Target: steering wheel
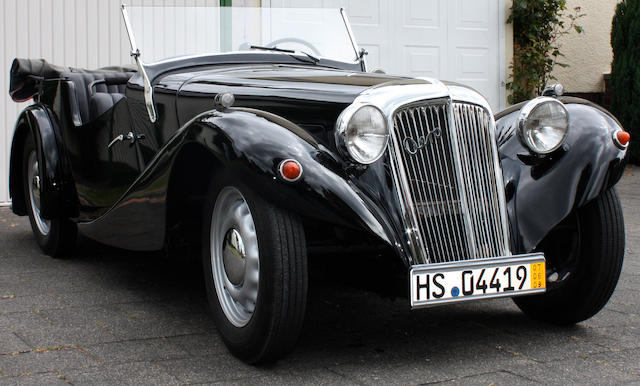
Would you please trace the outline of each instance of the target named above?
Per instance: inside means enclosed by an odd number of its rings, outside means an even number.
[[[314,54],[319,56],[321,55],[317,48],[312,44],[309,42],[299,38],[295,38],[291,37],[292,38],[283,38],[275,40],[271,42],[266,45],[268,47],[272,47],[276,46],[281,43],[297,43],[305,46],[309,48]]]

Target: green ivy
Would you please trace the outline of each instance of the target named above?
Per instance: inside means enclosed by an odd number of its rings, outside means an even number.
[[[572,31],[583,33],[582,27],[575,22],[584,15],[579,7],[574,8],[573,12],[567,13],[566,0],[514,0],[507,23],[512,23],[514,27],[514,54],[513,61],[509,68],[511,72],[507,88],[510,92],[509,103],[516,103],[530,99],[541,94],[546,84],[551,80],[555,79],[551,73],[555,65],[567,68],[568,64],[560,62],[559,59],[564,56],[560,51],[558,40],[561,36],[568,34]]]
[[[625,0],[618,4],[613,20],[611,38],[611,43],[613,50],[613,57],[611,83],[612,93],[612,112],[620,121],[626,130],[630,132],[632,140],[640,138],[640,15],[640,0]],[[631,162],[640,164],[640,147],[631,142],[630,149]]]

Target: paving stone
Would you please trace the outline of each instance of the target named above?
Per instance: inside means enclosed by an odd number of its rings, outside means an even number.
[[[538,385],[539,383],[530,379],[505,371],[500,371],[483,374],[474,375],[445,381],[441,384],[448,385],[452,384],[469,385]]]
[[[115,305],[112,313],[112,318],[106,322],[115,335],[123,339],[140,339],[158,337],[167,337],[181,335],[195,334],[205,332],[200,329],[168,311],[161,304],[149,303],[132,303]]]
[[[0,384],[5,385],[18,385],[22,386],[29,385],[37,386],[48,385],[69,385],[57,372],[45,372],[47,373],[28,374],[15,377],[10,377],[0,378]]]
[[[637,377],[638,382],[640,383],[640,348],[632,349],[590,355],[589,358],[605,365],[611,365],[622,371]]]
[[[421,355],[414,355],[409,358],[399,356],[391,360],[386,352],[376,357],[369,355],[352,362],[329,368],[351,380],[364,383],[385,383],[390,382],[397,384],[438,382],[463,377],[495,371],[508,368],[515,364],[528,364],[534,362],[526,358],[508,353],[482,344],[464,344],[460,342],[453,342],[448,346],[438,346],[425,348]]]
[[[0,355],[0,370],[4,376],[18,376],[24,374],[29,374],[71,369],[87,368],[98,364],[94,359],[80,350],[75,348],[55,347],[49,347],[16,355],[10,354]]]
[[[640,378],[630,373],[621,370],[597,360],[592,359],[586,355],[582,357],[571,357],[556,361],[523,365],[515,365],[508,369],[509,372],[544,384],[554,385],[555,384],[577,384],[581,385],[590,384],[629,384],[633,382],[639,382]]]
[[[153,361],[160,360],[177,359],[189,357],[189,353],[174,341],[163,338],[152,339],[121,341],[114,342],[90,346],[84,346],[85,351],[89,353],[103,363],[123,363],[143,361]]]
[[[589,341],[596,343],[611,350],[633,349],[640,348],[640,325],[636,324],[634,325],[627,325],[623,327],[602,327],[591,329],[592,332],[589,337]]]
[[[64,308],[65,305],[59,297],[51,294],[37,294],[39,295],[21,296],[15,296],[11,295],[7,296],[0,295],[0,313],[9,313],[23,311],[45,310],[50,309],[57,309]]]
[[[156,385],[179,384],[179,380],[165,372],[161,367],[153,363],[147,362],[132,362],[134,363],[116,364],[107,364],[83,370],[70,370],[62,372],[67,380],[73,384],[92,385],[119,384],[144,385]]]
[[[600,336],[590,329],[580,326],[568,328],[560,328],[541,325],[541,328],[523,328],[519,331],[515,328],[507,334],[494,334],[493,344],[499,349],[508,353],[541,362],[555,361],[571,356],[602,352],[607,347],[595,342],[600,342]]]
[[[0,355],[5,354],[9,354],[18,352],[23,351],[29,351],[30,347],[21,339],[14,333],[4,331],[0,331]]]
[[[206,334],[197,334],[169,337],[165,339],[170,342],[178,346],[185,351],[189,353],[189,355],[198,357],[224,354],[228,352],[218,333],[208,333]]]
[[[131,302],[138,302],[143,301],[143,298],[138,291],[118,288],[111,288],[98,291],[94,289],[77,292],[59,294],[58,297],[66,306],[74,308],[80,308],[100,306]]]
[[[312,369],[284,372],[276,369],[263,376],[260,376],[235,380],[225,380],[217,382],[213,382],[213,384],[230,385],[340,385],[344,386],[351,385],[359,385],[359,383],[350,380],[332,371],[320,368],[312,368]]]
[[[170,360],[157,362],[157,364],[164,368],[168,373],[174,376],[182,383],[193,384],[193,383],[224,382],[268,375],[270,370],[248,365],[228,355],[219,355],[217,356]]]
[[[616,306],[611,306],[607,304],[604,309],[593,317],[579,324],[580,325],[593,328],[617,326],[622,327],[629,325],[637,324],[640,321],[639,316],[631,313],[618,311]]]
[[[34,311],[21,311],[17,312],[0,314],[0,329],[4,331],[12,331],[20,329],[31,329],[35,330],[52,326],[52,324]]]
[[[36,348],[60,346],[81,346],[92,345],[109,342],[117,341],[119,338],[100,325],[94,324],[86,324],[88,325],[78,327],[58,326],[50,326],[36,329],[32,328],[24,328],[20,326],[16,327],[15,332],[31,346]]]

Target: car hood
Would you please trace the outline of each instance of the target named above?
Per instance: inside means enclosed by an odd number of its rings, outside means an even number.
[[[223,89],[233,93],[239,101],[244,97],[257,96],[279,97],[341,103],[350,103],[363,91],[368,88],[388,83],[428,83],[428,81],[382,74],[368,73],[304,66],[273,64],[275,65],[242,66],[185,74],[178,74],[173,76],[182,78],[184,82],[180,88],[179,94],[184,96],[217,93]]]
[[[334,147],[334,135],[332,130],[340,113],[358,97],[365,94],[372,96],[386,92],[382,90],[396,89],[401,95],[411,91],[415,97],[427,97],[437,91],[438,96],[451,95],[472,94],[481,99],[480,95],[460,85],[433,80],[354,71],[307,65],[275,64],[239,64],[220,66],[198,71],[188,71],[170,74],[163,77],[158,86],[177,96],[176,106],[176,115],[180,127],[198,114],[214,109],[213,96],[225,92],[233,93],[235,100],[234,107],[239,107],[265,111],[286,119],[304,128],[319,142],[330,148]]]
[[[213,96],[223,92],[231,92],[235,97],[234,107],[244,107],[267,111],[302,125],[333,126],[338,115],[364,91],[372,88],[395,84],[429,84],[431,81],[373,73],[367,73],[306,65],[272,64],[247,64],[210,68],[206,70],[175,73],[163,77],[159,83],[160,88],[171,89],[177,93],[177,116],[180,126],[197,115],[214,107],[211,101]]]

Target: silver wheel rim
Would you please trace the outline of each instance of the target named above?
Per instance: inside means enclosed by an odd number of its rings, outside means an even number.
[[[41,234],[48,235],[50,228],[50,221],[42,218],[40,214],[40,204],[41,182],[39,174],[39,166],[37,157],[35,151],[33,151],[29,154],[28,165],[28,177],[30,203],[33,214],[35,224]]]
[[[254,222],[247,203],[240,191],[233,187],[226,187],[218,194],[211,221],[210,246],[212,273],[218,300],[222,310],[229,321],[236,327],[243,327],[247,325],[253,315],[258,295],[259,273],[259,252]]]

